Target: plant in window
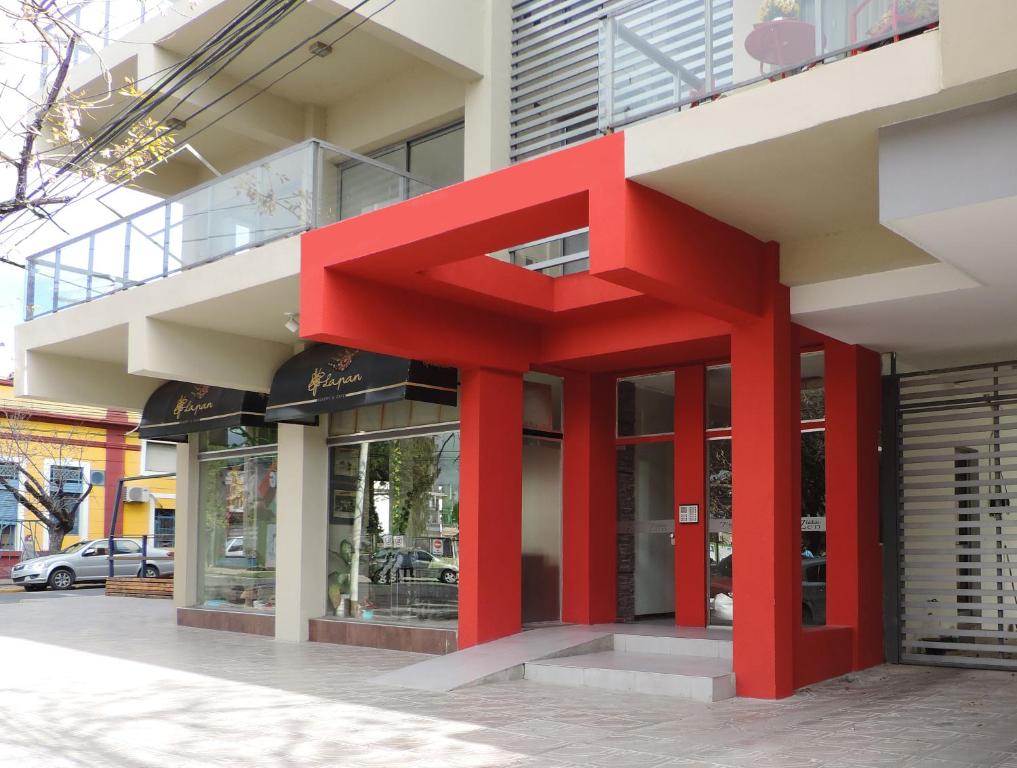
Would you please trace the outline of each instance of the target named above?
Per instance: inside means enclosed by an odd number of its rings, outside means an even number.
[[[800,5],[799,0],[764,0],[760,9],[760,19],[764,22],[782,19],[798,19],[800,16]]]
[[[869,37],[881,37],[885,35],[926,25],[936,20],[939,14],[939,0],[893,0],[891,6],[868,31]]]

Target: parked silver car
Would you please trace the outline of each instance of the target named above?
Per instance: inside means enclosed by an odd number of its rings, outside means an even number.
[[[15,584],[20,584],[28,591],[42,590],[48,587],[61,590],[68,589],[77,582],[95,582],[105,580],[109,574],[108,539],[82,541],[65,548],[61,553],[35,558],[14,566],[11,575]],[[140,572],[142,549],[138,542],[128,538],[115,538],[114,543],[114,576],[145,576],[149,577],[168,576],[173,574],[173,550],[149,547],[144,573]]]

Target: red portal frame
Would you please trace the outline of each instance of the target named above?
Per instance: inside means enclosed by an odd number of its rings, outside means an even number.
[[[616,375],[658,368],[678,369],[676,502],[706,504],[702,396],[705,361],[732,359],[734,527],[739,543],[739,615],[734,628],[734,663],[739,695],[780,698],[805,684],[880,661],[881,615],[876,495],[879,360],[869,351],[836,343],[790,323],[788,289],[779,283],[778,249],[624,176],[624,134],[614,134],[307,233],[302,240],[301,325],[305,338],[455,366],[461,369],[460,648],[511,634],[521,629],[520,565],[522,373],[536,368],[565,377],[563,485],[563,620],[581,624],[615,620],[614,383]],[[797,355],[802,345],[828,345],[828,442],[830,499],[828,503],[828,627],[803,630],[800,622]],[[557,279],[487,256],[521,244],[589,226],[589,271]],[[676,622],[705,624],[705,525],[677,529]]]

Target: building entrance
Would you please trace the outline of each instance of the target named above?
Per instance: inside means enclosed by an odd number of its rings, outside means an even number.
[[[675,614],[675,498],[674,373],[666,372],[618,380],[617,396],[618,422],[616,459],[618,532],[617,566],[618,572],[618,618],[624,620]]]

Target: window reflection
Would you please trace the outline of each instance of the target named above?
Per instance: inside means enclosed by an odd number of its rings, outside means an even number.
[[[259,456],[228,457],[201,461],[199,466],[200,528],[202,554],[199,593],[204,607],[217,608],[227,607],[265,611],[274,611],[275,603],[277,456],[273,453]]]
[[[329,516],[327,590],[329,615],[383,623],[427,623],[432,626],[456,627],[458,614],[459,432],[444,432],[429,435],[337,446],[331,452],[331,499]]]
[[[666,434],[674,432],[674,404],[675,392],[673,371],[657,374],[619,379],[617,385],[617,433],[618,437]]]

